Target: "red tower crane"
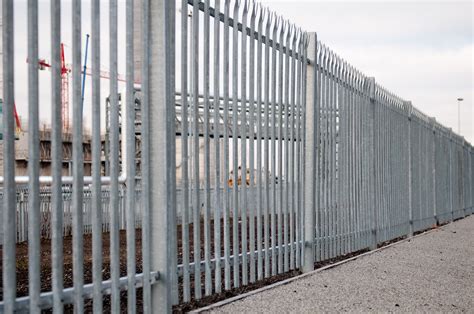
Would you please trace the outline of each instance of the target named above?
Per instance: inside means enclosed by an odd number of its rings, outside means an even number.
[[[70,128],[69,117],[69,73],[71,72],[71,68],[66,65],[65,58],[64,49],[64,45],[65,44],[61,43],[61,76],[61,104],[62,120],[62,124],[63,132],[68,132]],[[47,68],[51,68],[51,64],[50,64],[44,59],[40,59],[38,62],[40,70],[44,70]]]
[[[16,126],[15,131],[15,139],[19,139],[20,132],[22,131],[21,124],[17,111],[16,106],[16,105],[14,102],[13,113],[14,117]],[[0,113],[3,113],[4,108],[3,107],[3,101],[0,97]],[[1,140],[3,135],[2,131],[4,130],[0,130],[0,138]]]
[[[61,84],[62,106],[62,115],[63,131],[68,132],[70,127],[69,120],[69,74],[72,70],[66,66],[64,51],[64,45],[65,44],[61,43]]]
[[[16,123],[17,129],[17,135],[20,131],[21,133],[22,128],[21,127],[21,123],[17,112],[16,105],[15,103],[14,106],[14,115]]]
[[[61,43],[61,49],[60,53],[61,61],[61,82],[62,122],[63,132],[67,132],[70,130],[69,111],[69,75],[72,71],[72,66],[65,61],[64,45],[65,44]],[[40,59],[38,62],[40,70],[44,70],[47,68],[51,68],[51,64],[50,64],[44,59]],[[110,73],[101,69],[100,74],[100,78],[110,79]],[[125,81],[125,79],[122,75],[118,74],[118,81]],[[86,68],[86,75],[91,75],[90,68]]]

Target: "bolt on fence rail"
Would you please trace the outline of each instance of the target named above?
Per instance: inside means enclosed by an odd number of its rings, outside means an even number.
[[[315,33],[307,33],[254,1],[186,0],[175,1],[126,0],[124,28],[119,23],[120,1],[108,1],[109,25],[103,24],[100,0],[91,1],[92,91],[92,176],[85,177],[82,149],[81,58],[81,0],[72,1],[73,177],[62,177],[61,83],[60,52],[61,0],[51,0],[51,80],[52,162],[51,177],[39,177],[38,118],[38,65],[31,61],[28,68],[29,106],[29,156],[27,177],[16,177],[13,114],[14,55],[13,0],[3,0],[3,10],[3,175],[1,195],[2,285],[0,312],[25,311],[38,312],[42,309],[87,311],[170,312],[171,306],[243,286],[293,270],[313,271],[316,263],[367,249],[474,213],[474,150],[469,143],[350,65],[318,40]],[[101,126],[100,29],[108,27],[110,76],[107,104],[107,176],[101,175]],[[28,60],[38,60],[38,1],[28,1]],[[122,45],[126,55],[126,98],[118,95],[118,56]],[[26,262],[27,277],[18,272],[16,257]],[[140,60],[141,84],[133,84],[140,64],[133,61]],[[125,46],[118,40],[121,28],[126,32]],[[51,257],[44,262],[41,253]]]

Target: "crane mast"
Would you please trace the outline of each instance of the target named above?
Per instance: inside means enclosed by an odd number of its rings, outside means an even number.
[[[62,111],[61,109],[62,117],[62,124],[63,132],[68,133],[70,129],[69,114],[69,74],[71,70],[67,66],[65,60],[64,45],[65,44],[61,43],[61,83]]]

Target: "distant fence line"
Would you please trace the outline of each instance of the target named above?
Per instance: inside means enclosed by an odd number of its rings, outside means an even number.
[[[76,312],[84,312],[84,299],[92,299],[95,312],[102,312],[104,295],[111,294],[110,304],[112,313],[120,311],[122,290],[126,290],[128,312],[137,311],[137,288],[141,288],[143,312],[170,312],[173,305],[247,285],[292,270],[312,271],[316,263],[363,250],[472,214],[474,209],[474,151],[472,145],[418,110],[409,102],[393,94],[338,56],[318,40],[315,33],[307,33],[258,4],[236,1],[182,0],[180,18],[175,22],[176,10],[174,1],[142,1],[142,39],[141,124],[135,125],[134,93],[127,94],[119,120],[117,92],[117,9],[115,1],[111,1],[110,14],[111,71],[110,100],[110,187],[102,188],[100,180],[100,139],[99,54],[93,48],[93,84],[92,185],[85,188],[80,144],[82,119],[80,92],[80,1],[74,1],[73,36],[73,133],[75,152],[73,156],[73,182],[69,192],[60,183],[61,158],[52,151],[53,184],[46,193],[34,179],[28,183],[28,204],[21,200],[22,190],[17,190],[11,165],[14,156],[13,85],[5,85],[4,136],[5,178],[3,188],[3,299],[0,303],[0,310],[63,309],[65,304],[73,304]],[[28,221],[23,223],[29,234],[29,297],[16,298],[15,243],[19,233],[16,218],[28,206]],[[52,292],[40,293],[39,239],[48,224],[52,237]],[[4,0],[4,82],[13,82],[13,21],[12,0]],[[119,182],[119,129],[127,140],[126,156],[135,156],[134,133],[138,128],[141,135],[141,178],[138,195],[134,158],[123,160],[126,179],[124,187]],[[69,227],[72,234],[74,288],[64,288],[62,238]],[[127,90],[133,90],[133,2],[128,0],[126,12],[127,44]],[[37,67],[29,66],[30,92],[29,133],[37,133]],[[85,283],[83,233],[92,232],[92,277]],[[103,280],[102,231],[110,232],[110,280]],[[60,97],[53,95],[54,108],[52,141],[57,153],[60,142]],[[92,34],[99,34],[101,18],[96,0],[92,12]],[[36,60],[37,33],[29,34],[30,60]],[[136,253],[136,227],[142,227],[141,255]],[[52,3],[52,20],[58,22],[59,10],[57,1]],[[53,27],[52,42],[58,44],[53,54],[59,54],[59,34]],[[118,253],[126,249],[126,277],[119,277],[125,266]],[[126,248],[120,248],[120,228],[126,229]],[[27,7],[33,22],[37,16],[36,5]],[[38,163],[31,162],[29,174],[38,174]],[[59,87],[59,72],[54,72],[51,83]],[[37,156],[38,148],[33,146],[29,152],[31,158]],[[99,45],[98,37],[92,37],[92,48]],[[37,223],[46,215],[44,226]],[[119,128],[119,122],[125,120],[127,125]]]
[[[28,199],[29,195],[27,186],[17,187],[17,205],[16,228],[17,235],[16,242],[20,243],[28,240]],[[51,227],[52,202],[51,201],[51,188],[47,186],[40,188],[40,234],[42,239],[51,239],[52,234]],[[63,209],[63,236],[71,236],[72,234],[72,186],[64,186],[62,193]],[[102,232],[106,233],[110,231],[110,189],[107,187],[103,187],[101,192],[102,226]],[[92,234],[92,192],[85,190],[83,197],[83,213],[84,217],[83,230],[83,234]],[[125,208],[126,190],[122,185],[119,190],[119,205],[118,209],[119,223],[119,230],[125,230],[127,224]],[[140,201],[141,195],[141,189],[136,189],[135,228],[141,228],[142,221],[140,215],[142,210]],[[181,224],[183,205],[180,201],[183,193],[181,189],[177,189],[177,205],[178,211],[177,223]],[[201,199],[204,197],[205,189],[200,190]],[[3,235],[0,231],[0,244],[3,240]],[[201,203],[201,212],[203,212],[204,203]],[[0,190],[0,200],[3,200],[3,196]],[[223,194],[223,189],[218,192]],[[211,193],[217,193],[215,190]]]
[[[16,242],[28,241],[28,210],[29,194],[27,186],[21,187],[20,185],[17,189],[17,210],[16,225],[17,235]],[[52,201],[51,203],[52,192],[51,188],[46,186],[41,188],[39,193],[40,199],[40,230],[41,238],[46,239],[50,239],[52,235],[51,228]],[[62,190],[63,214],[63,236],[72,236],[72,186],[64,186]],[[85,218],[83,226],[83,234],[92,234],[92,210],[91,212],[92,195],[91,191],[85,190],[83,198],[83,213]],[[101,195],[101,204],[102,214],[105,220],[102,225],[102,232],[109,232],[110,225],[108,221],[110,218],[110,189],[103,189]],[[118,210],[119,214],[119,229],[124,230],[126,226],[126,222],[125,207],[124,203],[125,199],[125,189],[121,188],[119,192],[120,201]],[[141,218],[137,216],[135,227],[140,227],[141,223]],[[140,191],[138,190],[136,194],[136,199],[140,200]],[[137,206],[136,211],[138,216],[140,213],[140,207]],[[0,199],[4,198],[0,193]]]

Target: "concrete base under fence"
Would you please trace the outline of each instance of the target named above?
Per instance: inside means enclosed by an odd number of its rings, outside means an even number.
[[[470,312],[474,306],[472,296],[474,292],[474,269],[471,261],[474,254],[474,216],[463,219],[443,226],[417,236],[362,255],[341,263],[336,267],[321,269],[240,296],[202,309],[206,311],[231,313],[260,311],[265,312],[307,312],[311,311],[332,312],[350,311],[361,312],[386,312],[390,311],[411,312]]]

